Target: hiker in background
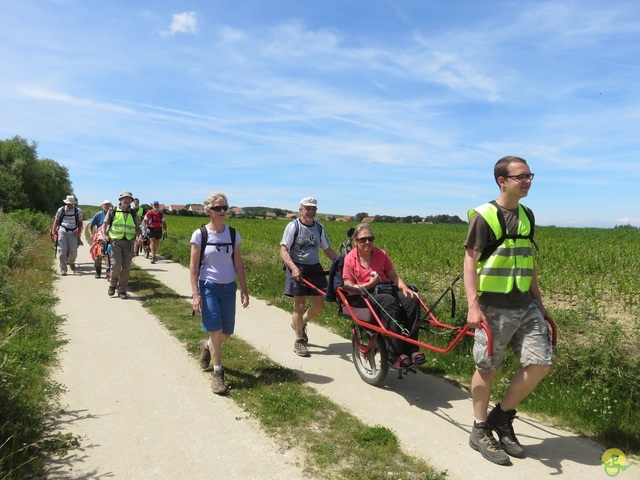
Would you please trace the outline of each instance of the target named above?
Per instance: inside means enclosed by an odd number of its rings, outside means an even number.
[[[132,208],[135,212],[138,217],[138,218],[143,219],[145,214],[144,209],[141,205],[140,207],[139,199],[138,198],[134,198]]]
[[[305,279],[315,285],[318,289],[323,290],[327,288],[327,279],[319,259],[318,246],[322,249],[331,261],[337,256],[331,247],[324,228],[315,218],[317,213],[317,199],[310,197],[305,197],[300,201],[299,216],[286,226],[281,242],[280,255],[284,264],[286,276],[284,294],[294,298],[294,308],[291,327],[295,332],[294,351],[297,355],[305,357],[309,356],[308,346],[307,324],[324,310],[324,295],[309,287],[302,282],[303,274]],[[306,308],[307,297],[311,297],[311,306]]]
[[[417,293],[408,287],[395,271],[394,265],[386,251],[374,246],[375,237],[369,224],[363,223],[356,227],[352,234],[352,243],[356,246],[344,258],[343,277],[345,285],[364,289],[366,297],[356,294],[350,294],[349,303],[355,307],[368,308],[364,298],[370,297],[373,305],[377,307],[388,329],[400,335],[405,330],[412,334],[407,337],[418,340],[418,329],[414,327],[420,322],[420,311],[421,307]],[[397,357],[395,367],[400,369],[424,364],[426,360],[424,354],[420,353],[417,345],[392,337],[388,337]]]
[[[164,217],[164,213],[160,210],[158,201],[157,200],[152,203],[152,210],[148,211],[145,216],[143,222],[143,226],[148,232],[151,244],[151,263],[155,264],[157,260],[157,251],[162,235],[167,233],[167,225]]]
[[[464,247],[464,283],[468,306],[467,324],[476,329],[474,340],[474,358],[477,366],[471,382],[474,417],[470,446],[492,462],[503,465],[511,464],[509,456],[522,457],[524,452],[514,432],[512,424],[516,414],[515,409],[550,371],[552,362],[552,350],[545,318],[546,313],[537,281],[532,247],[535,221],[531,211],[518,202],[528,194],[534,177],[526,161],[520,157],[508,156],[499,160],[494,167],[494,178],[500,189],[499,197],[468,212],[469,225]],[[514,375],[502,400],[487,414],[493,381],[502,364],[506,347],[510,345],[523,368]],[[488,357],[486,332],[480,328],[482,321],[489,325],[493,338],[493,355]],[[493,435],[493,430],[498,434],[499,442]]]
[[[213,193],[203,202],[205,211],[211,221],[201,228],[194,231],[191,238],[190,271],[190,280],[193,294],[192,299],[193,310],[201,314],[202,332],[209,332],[209,339],[200,341],[200,366],[205,370],[213,362],[212,389],[213,393],[221,395],[227,393],[228,387],[225,381],[225,372],[222,362],[222,343],[234,333],[235,326],[237,278],[240,284],[242,307],[247,308],[249,301],[244,265],[240,251],[241,236],[234,228],[224,225],[229,207],[226,195],[222,193]]]
[[[94,262],[94,266],[96,271],[95,278],[100,278],[102,269],[102,256],[107,250],[108,243],[104,240],[107,238],[103,236],[102,225],[108,213],[113,207],[110,200],[104,200],[101,206],[101,210],[95,213],[90,223],[90,228],[92,243],[90,250],[91,255]]]
[[[108,296],[114,296],[117,290],[119,298],[128,299],[127,289],[130,273],[130,268],[133,257],[135,240],[141,234],[140,221],[136,214],[131,208],[133,197],[130,191],[123,191],[119,197],[119,204],[116,208],[109,211],[102,225],[104,239],[109,237],[111,244],[111,256],[113,263],[108,291]]]
[[[101,205],[101,210],[94,214],[90,223],[90,228],[91,236],[93,237],[98,229],[101,229],[102,225],[107,214],[113,207],[113,206],[109,200],[104,200]]]
[[[76,267],[75,262],[77,255],[78,246],[82,244],[81,240],[83,213],[76,205],[77,201],[75,195],[68,195],[63,202],[65,205],[59,208],[55,214],[50,234],[53,239],[57,236],[57,243],[59,259],[60,276],[67,276],[67,264],[74,272]]]

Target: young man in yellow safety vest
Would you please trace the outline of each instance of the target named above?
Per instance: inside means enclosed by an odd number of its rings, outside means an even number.
[[[525,453],[514,432],[512,424],[519,404],[550,371],[552,362],[552,349],[545,317],[546,313],[538,286],[533,258],[533,234],[535,222],[532,212],[518,202],[528,194],[534,177],[526,161],[520,157],[508,156],[499,160],[494,167],[494,178],[500,189],[499,198],[469,211],[469,229],[464,245],[464,283],[468,306],[467,324],[476,329],[474,349],[476,368],[471,384],[474,416],[474,423],[470,439],[470,446],[492,462],[502,465],[511,465],[510,457],[522,457]],[[502,363],[507,345],[511,347],[523,368],[513,376],[505,395],[487,415],[493,381]],[[480,327],[483,321],[487,324],[493,336],[493,356],[487,354],[487,334]]]

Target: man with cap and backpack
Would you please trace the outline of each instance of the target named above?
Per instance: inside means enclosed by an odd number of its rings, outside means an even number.
[[[300,215],[287,225],[283,234],[280,253],[286,275],[285,294],[294,298],[294,310],[291,327],[295,332],[294,352],[300,356],[306,357],[310,355],[307,347],[308,339],[306,329],[307,323],[323,311],[324,307],[324,296],[317,291],[305,285],[302,281],[303,277],[321,290],[327,288],[327,279],[319,259],[318,246],[322,249],[331,261],[336,257],[336,253],[331,247],[324,228],[319,222],[315,221],[317,210],[317,199],[310,197],[305,197],[300,202]],[[307,309],[306,304],[307,295],[311,297],[311,306]]]
[[[117,292],[120,299],[128,299],[126,290],[128,285],[131,263],[133,258],[135,241],[141,234],[140,220],[131,206],[134,197],[130,191],[123,191],[119,197],[119,205],[108,212],[102,226],[104,236],[110,239],[112,250],[111,256],[113,263],[108,291],[109,296],[113,296]]]
[[[59,254],[60,276],[67,276],[67,265],[75,272],[75,262],[77,255],[78,246],[82,244],[81,239],[83,212],[76,206],[77,202],[75,195],[68,195],[64,201],[65,205],[57,210],[54,219],[50,233],[51,238],[55,239]]]

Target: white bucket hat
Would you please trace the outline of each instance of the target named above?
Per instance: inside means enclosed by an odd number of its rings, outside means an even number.
[[[64,203],[66,204],[70,204],[74,205],[77,203],[74,195],[69,195],[65,198]]]

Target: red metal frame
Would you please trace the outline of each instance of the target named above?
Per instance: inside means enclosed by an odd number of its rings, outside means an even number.
[[[347,292],[350,288],[354,292],[360,290],[355,288],[342,286],[337,288],[336,291],[339,301],[347,310],[351,319],[355,324],[367,329],[377,332],[385,336],[397,338],[401,340],[418,346],[437,353],[446,354],[452,351],[455,346],[466,336],[475,337],[475,332],[467,323],[462,327],[455,327],[444,323],[438,320],[433,312],[425,303],[422,298],[418,297],[422,308],[426,311],[427,315],[422,321],[423,323],[428,317],[428,324],[433,327],[454,331],[458,331],[446,348],[439,347],[423,342],[419,340],[415,340],[389,330],[382,321],[376,310],[365,296],[362,297],[375,322],[375,323],[368,322],[360,319],[352,307],[347,300],[348,296]],[[489,357],[493,352],[493,340],[491,332],[487,324],[483,321],[480,326],[485,332],[487,336],[487,346]],[[552,345],[555,346],[557,342],[557,330],[555,322],[547,314],[544,319],[549,323],[552,333]],[[303,278],[302,281],[309,287],[324,295],[326,293],[321,289],[317,288],[314,284]],[[359,345],[358,347],[362,353],[366,354],[371,346],[370,344],[364,349]]]
[[[457,330],[458,332],[445,349],[417,340],[409,338],[388,329],[382,321],[380,317],[367,298],[362,297],[376,324],[367,322],[358,317],[352,306],[348,303],[346,291],[345,287],[338,287],[336,291],[341,304],[346,308],[352,321],[356,324],[362,327],[379,333],[385,336],[397,338],[401,340],[438,353],[445,354],[450,353],[463,337],[468,336],[472,337],[475,336],[475,332],[471,330],[468,324],[463,327],[456,327],[440,322],[420,297],[418,297],[422,307],[427,313],[429,325],[438,328],[448,329],[452,331]],[[493,348],[493,341],[491,332],[487,324],[483,322],[481,328],[487,333],[487,342],[488,354],[492,356]]]

